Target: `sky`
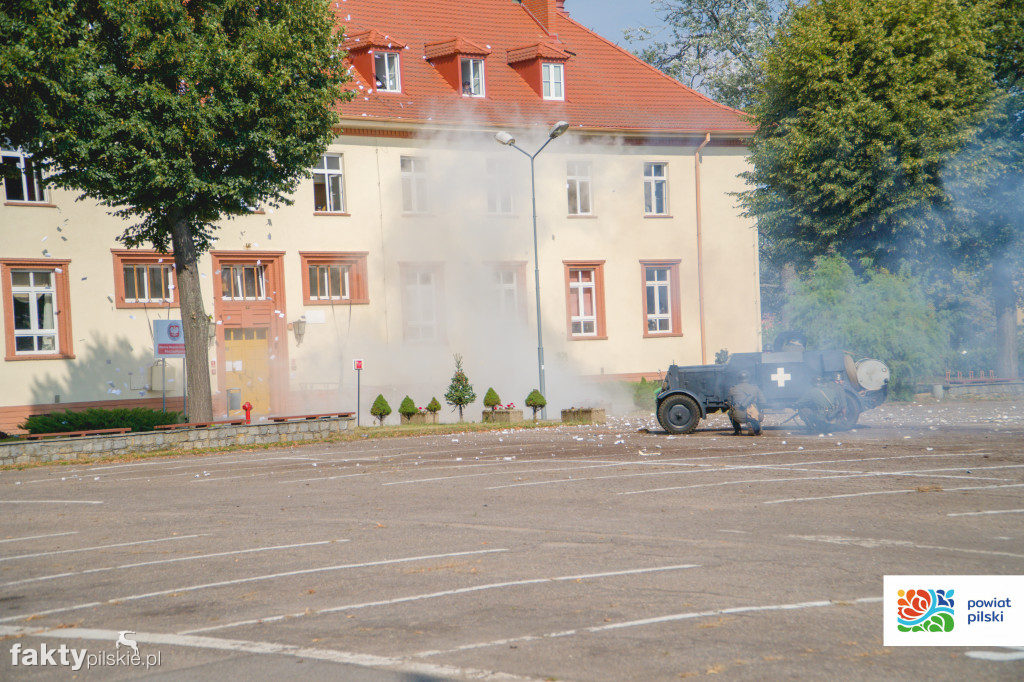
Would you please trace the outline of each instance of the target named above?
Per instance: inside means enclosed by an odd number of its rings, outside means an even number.
[[[628,48],[628,44],[623,40],[622,30],[627,27],[640,26],[654,26],[659,24],[649,0],[565,0],[565,8],[574,20],[620,46]]]

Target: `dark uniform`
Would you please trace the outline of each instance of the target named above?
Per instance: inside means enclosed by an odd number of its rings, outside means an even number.
[[[759,405],[763,404],[767,400],[759,387],[749,382],[749,374],[743,370],[739,375],[740,382],[729,389],[728,399],[729,409],[728,414],[734,430],[734,435],[740,435],[742,422],[748,423],[751,427],[753,435],[759,435],[761,431],[760,421],[761,417]]]
[[[843,406],[843,390],[839,384],[834,382],[826,382],[819,377],[815,381],[815,386],[802,396],[796,404],[796,408],[801,419],[811,431],[821,431],[826,430],[831,422],[838,416]]]

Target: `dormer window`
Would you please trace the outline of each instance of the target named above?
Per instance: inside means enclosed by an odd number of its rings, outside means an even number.
[[[559,63],[548,63],[542,63],[542,80],[543,98],[546,100],[564,100],[564,65]]]
[[[507,62],[544,101],[566,101],[565,64],[570,58],[571,54],[559,48],[555,43],[544,42],[508,50]]]
[[[374,53],[374,63],[375,85],[378,90],[388,92],[401,92],[401,87],[399,65],[399,54],[391,52],[378,52]]]
[[[463,96],[480,97],[485,97],[484,78],[484,59],[464,58],[461,61],[462,91]]]

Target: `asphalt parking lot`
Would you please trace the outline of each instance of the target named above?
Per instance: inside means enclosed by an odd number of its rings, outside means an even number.
[[[0,678],[97,680],[328,679],[422,682],[428,680],[675,680],[710,676],[740,680],[819,679],[1021,680],[1024,676],[1024,649],[882,646],[882,576],[889,574],[1024,574],[1024,401],[886,405],[866,414],[853,432],[813,435],[769,417],[763,437],[736,437],[720,415],[689,436],[670,437],[645,418],[611,419],[607,425],[388,439],[109,464],[55,466],[0,472]],[[23,653],[54,651],[52,665],[29,665]],[[139,651],[138,665],[127,658],[131,640]]]

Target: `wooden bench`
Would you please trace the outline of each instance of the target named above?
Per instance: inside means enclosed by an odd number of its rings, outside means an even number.
[[[326,418],[353,417],[355,413],[353,412],[334,412],[332,413],[315,414],[305,415],[277,416],[268,417],[268,420],[279,423],[288,421],[307,420]]]
[[[245,425],[245,418],[234,419],[215,421],[187,423],[165,424],[155,426],[155,429],[166,430],[185,428],[200,428],[218,425]]]
[[[100,429],[92,430],[86,430],[66,432],[28,434],[23,437],[27,440],[34,440],[47,438],[60,437],[70,438],[95,435],[114,434],[121,434],[129,432],[131,428],[123,428]]]

